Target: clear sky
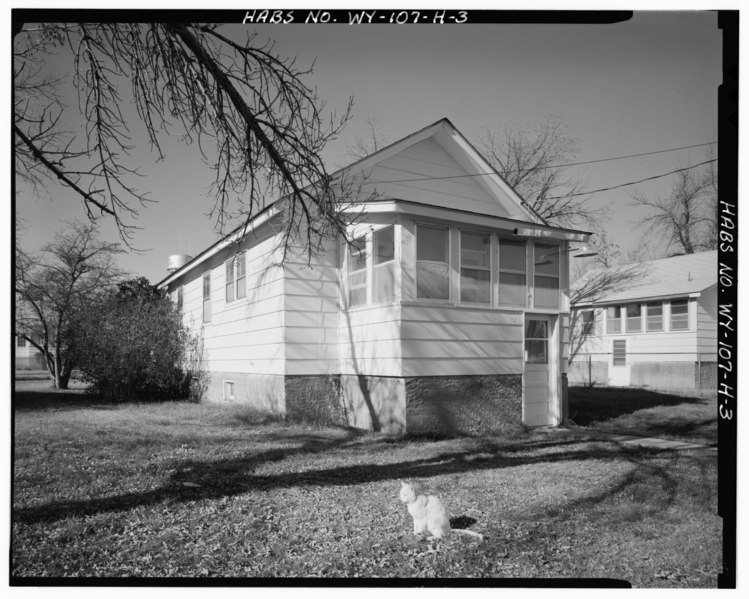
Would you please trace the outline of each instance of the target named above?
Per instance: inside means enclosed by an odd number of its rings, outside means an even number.
[[[550,114],[565,120],[571,134],[579,139],[581,161],[643,153],[717,140],[717,95],[721,77],[721,36],[715,12],[664,12],[637,12],[629,22],[607,25],[310,25],[231,26],[232,34],[257,31],[261,37],[274,39],[278,53],[297,57],[301,67],[316,59],[315,71],[308,83],[316,86],[328,109],[342,111],[350,94],[355,97],[354,116],[341,138],[326,150],[325,161],[332,170],[348,162],[347,147],[360,134],[367,118],[376,118],[394,141],[446,116],[474,143],[484,128],[512,123],[534,125]],[[198,253],[217,239],[214,223],[207,214],[213,203],[207,192],[212,172],[201,161],[196,148],[180,144],[175,136],[166,144],[167,160],[158,163],[135,127],[134,141],[140,144],[135,156],[144,176],[136,184],[157,202],[141,209],[133,245],[145,251],[122,257],[121,267],[156,282],[164,277],[168,254]],[[66,189],[52,187],[40,198],[21,185],[15,209],[28,225],[23,242],[30,250],[46,241],[71,218],[84,218],[80,200]],[[657,175],[704,160],[704,147],[690,150],[581,166],[579,172],[586,189],[597,189]],[[610,205],[613,215],[606,232],[626,250],[638,246],[641,233],[629,224],[638,215],[631,205],[630,193],[661,194],[669,190],[670,178],[593,195],[595,206]],[[112,224],[102,220],[103,236],[116,237]]]

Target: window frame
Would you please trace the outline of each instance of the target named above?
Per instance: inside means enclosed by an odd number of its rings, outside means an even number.
[[[368,305],[368,268],[367,235],[365,234],[353,239],[347,246],[346,258],[347,262],[346,266],[347,276],[347,299],[349,308],[364,306]],[[364,290],[363,300],[357,303],[352,302],[353,291],[363,288]],[[359,255],[358,261],[363,259],[363,265],[355,271],[352,267],[354,259],[354,251],[358,251]],[[355,287],[352,283],[352,276],[364,273],[363,283],[359,283]],[[354,250],[357,243],[361,243],[358,250]]]
[[[612,366],[616,367],[627,366],[627,339],[612,339]],[[617,356],[617,344],[623,344],[623,353]],[[617,359],[622,360],[622,363],[617,363]]]
[[[622,306],[618,304],[614,305],[605,306],[605,310],[606,334],[610,335],[615,334],[623,334]],[[616,330],[611,330],[610,323],[614,320],[618,322],[618,326]],[[609,318],[609,309],[615,309],[617,315],[613,318]]]
[[[551,326],[548,320],[544,318],[534,318],[530,315],[525,322],[523,333],[524,364],[550,364],[550,358],[549,353],[551,336]],[[529,360],[528,342],[543,341],[544,352],[543,356],[543,360]],[[528,330],[530,322],[538,322],[543,324],[544,336],[528,336]]]
[[[642,304],[638,302],[630,302],[623,306],[625,313],[626,329],[626,333],[643,333],[643,311]],[[640,313],[637,317],[629,315],[630,306],[638,306]],[[639,328],[635,330],[630,328],[630,322],[636,319],[639,321]]]
[[[246,269],[245,252],[240,252],[225,262],[225,299],[226,303],[232,303],[246,297]],[[240,296],[240,281],[243,284],[242,293]]]
[[[580,320],[580,330],[582,335],[587,336],[596,336],[596,312],[594,308],[586,309],[580,310],[581,319]],[[589,314],[591,316],[590,321],[586,320],[585,316]]]
[[[17,347],[27,347],[27,342],[25,338],[20,336],[17,336],[16,348]]]
[[[492,250],[492,233],[486,231],[467,229],[459,229],[459,249],[458,253],[459,263],[459,273],[460,291],[459,295],[461,304],[467,304],[479,306],[493,306],[492,289],[492,271],[493,267]],[[485,237],[488,241],[486,248],[487,267],[483,267],[474,265],[464,266],[463,261],[463,253],[464,247],[463,238],[464,234]],[[473,301],[464,299],[463,294],[464,287],[463,284],[464,277],[463,270],[469,270],[484,272],[489,276],[486,282],[488,297],[487,301]]]
[[[499,235],[498,238],[498,246],[499,256],[497,268],[498,276],[498,293],[497,304],[500,306],[520,306],[527,307],[528,301],[528,276],[527,272],[528,252],[528,242],[524,239],[515,239]],[[522,302],[515,303],[511,302],[503,301],[502,286],[502,274],[522,275],[524,280],[523,290],[524,289]],[[517,245],[521,246],[523,251],[522,270],[502,267],[502,247],[503,243],[513,245]]]
[[[532,254],[533,260],[533,302],[534,308],[541,309],[559,309],[561,305],[561,244],[549,242],[544,242],[534,241]],[[538,274],[536,266],[537,257],[536,250],[541,247],[545,247],[552,248],[556,257],[556,275],[545,273]],[[540,278],[549,279],[556,281],[556,300],[554,305],[547,305],[539,304],[537,300],[539,286],[536,279]]]
[[[396,298],[395,277],[395,249],[396,245],[395,234],[395,225],[387,225],[372,232],[372,300],[372,304],[392,303]],[[378,237],[389,230],[392,231],[392,257],[382,262],[377,261],[380,259],[379,252]],[[390,268],[390,274],[392,281],[392,293],[388,295],[379,296],[379,289],[378,280],[381,275],[382,271]]]
[[[415,293],[416,297],[416,301],[420,302],[446,304],[450,303],[452,299],[452,283],[451,279],[452,265],[452,238],[450,226],[430,223],[421,223],[417,222],[415,229],[415,276],[416,288]],[[446,297],[428,297],[419,295],[419,263],[440,264],[445,264],[447,273],[446,282]],[[419,259],[419,229],[429,229],[443,232],[445,241],[445,262],[430,260]]]
[[[656,332],[664,332],[665,329],[664,324],[664,302],[660,301],[653,302],[647,302],[644,304],[645,310],[645,333]],[[660,314],[658,315],[660,324],[658,328],[651,328],[651,315],[650,311],[651,307],[655,307],[657,305],[660,310]]]
[[[235,284],[234,257],[225,262],[225,303],[231,303],[236,300],[235,293],[236,289]]]

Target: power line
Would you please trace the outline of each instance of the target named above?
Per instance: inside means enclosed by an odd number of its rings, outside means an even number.
[[[562,196],[557,196],[546,198],[549,199],[560,199],[577,196],[585,195],[612,190],[664,177],[680,172],[688,170],[717,161],[717,159],[712,159],[707,161],[687,167],[676,169],[667,173],[650,177],[635,181],[621,184],[615,186],[582,192],[573,193]]]
[[[654,151],[599,159],[579,162],[541,167],[534,167],[540,169],[560,168],[605,162],[645,156],[699,147],[716,144],[716,141],[697,144]],[[435,177],[425,177],[395,180],[375,180],[375,182],[386,183],[400,183],[415,182],[433,180],[443,180],[496,175],[496,172],[487,172],[481,173]],[[505,172],[523,172],[535,169],[513,169]],[[671,174],[687,169],[680,169],[667,174]]]

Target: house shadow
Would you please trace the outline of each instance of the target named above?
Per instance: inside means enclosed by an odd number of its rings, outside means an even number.
[[[131,492],[84,500],[50,502],[37,506],[13,510],[13,522],[28,523],[55,521],[73,516],[86,517],[104,513],[115,513],[165,502],[182,502],[230,497],[249,492],[261,492],[290,487],[327,487],[344,486],[410,479],[422,479],[451,474],[510,468],[541,463],[550,464],[554,462],[622,459],[622,451],[571,439],[563,441],[541,441],[508,446],[497,446],[489,441],[478,449],[443,453],[431,457],[384,464],[369,463],[277,473],[256,473],[260,468],[298,454],[306,454],[311,451],[344,450],[352,438],[348,436],[323,445],[317,439],[309,446],[305,443],[298,447],[274,449],[256,454],[252,453],[223,460],[185,460],[175,464],[173,472],[168,481],[154,489],[138,492]],[[528,451],[553,446],[559,451],[549,453]],[[469,522],[460,519],[457,528]],[[649,450],[639,450],[638,457]]]

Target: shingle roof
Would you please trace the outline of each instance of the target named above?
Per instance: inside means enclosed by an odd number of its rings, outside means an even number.
[[[621,302],[639,299],[652,299],[664,297],[684,296],[695,293],[699,293],[717,283],[717,251],[710,251],[661,259],[606,269],[597,269],[589,272],[571,285],[571,299],[573,307],[594,304]]]

